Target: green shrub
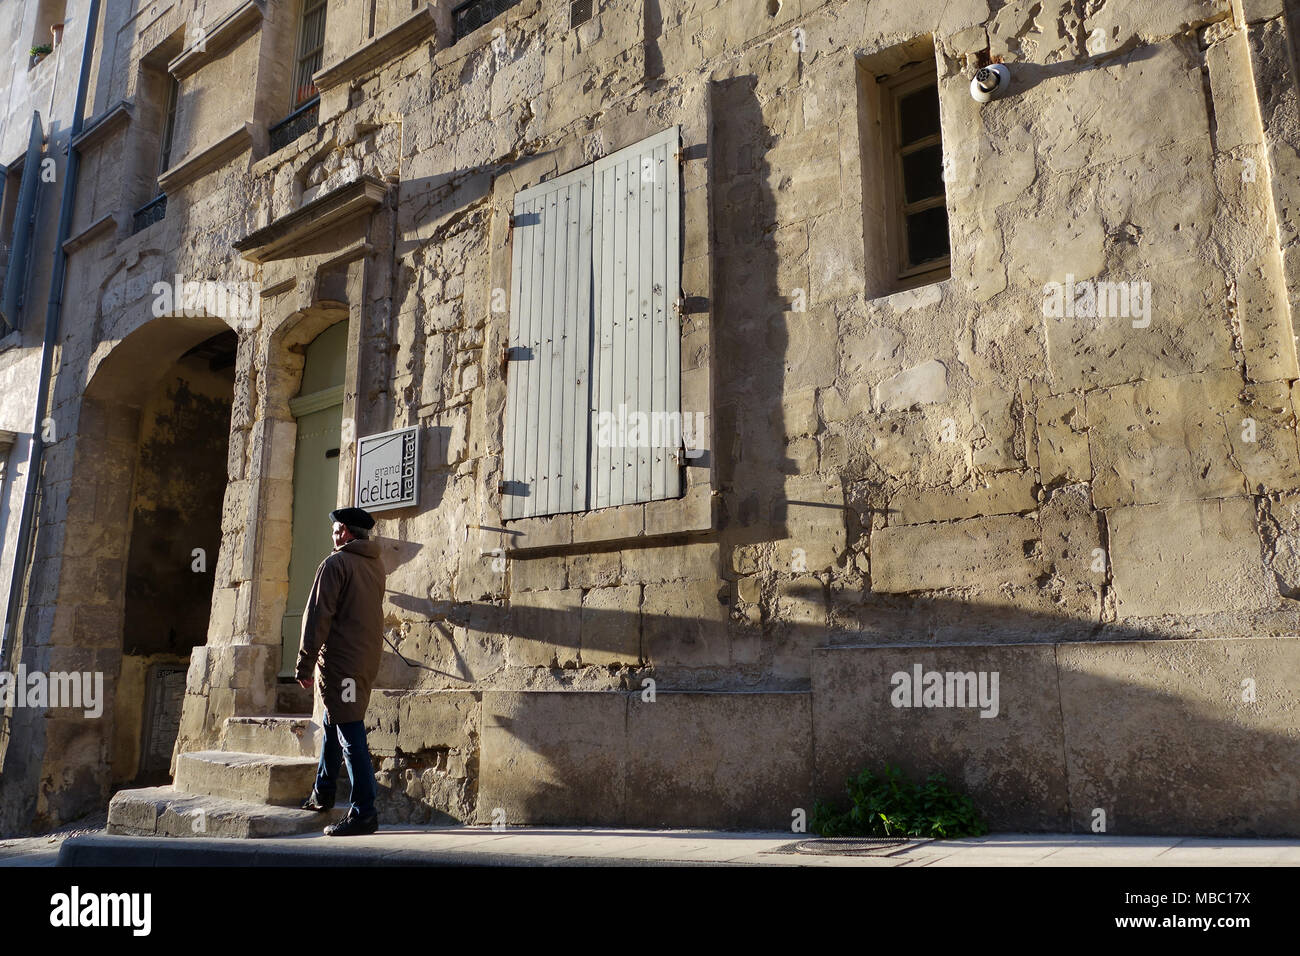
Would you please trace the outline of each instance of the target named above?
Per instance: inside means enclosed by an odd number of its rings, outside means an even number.
[[[951,789],[942,774],[932,774],[921,784],[915,784],[905,778],[897,767],[887,766],[882,776],[866,769],[845,783],[850,804],[848,811],[840,812],[819,800],[815,802],[810,823],[812,831],[824,837],[849,836],[899,836],[950,839],[987,834],[988,828],[970,798]]]
[[[30,47],[29,56],[42,56],[51,53],[53,48],[50,44],[41,44]]]

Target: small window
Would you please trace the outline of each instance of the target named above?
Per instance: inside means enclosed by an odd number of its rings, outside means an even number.
[[[573,29],[590,20],[593,14],[593,0],[572,0],[570,7],[570,28]]]
[[[949,239],[937,79],[933,61],[910,66],[882,82],[882,141],[886,149],[886,172],[891,202],[886,214],[894,217],[896,232],[897,278],[903,283],[918,279],[930,282],[947,277],[949,269]]]
[[[167,98],[162,127],[159,169],[159,176],[171,167],[171,156],[179,94],[179,83],[177,79],[169,75]]]
[[[66,0],[39,0],[31,44],[34,47],[48,46],[53,48],[64,23],[66,11]],[[56,34],[55,27],[59,28]]]
[[[295,61],[291,110],[296,110],[319,94],[312,77],[321,69],[326,21],[326,0],[303,0],[298,43],[298,50]]]
[[[521,1],[519,0],[469,0],[455,7],[452,11],[453,29],[453,44],[491,21]]]
[[[859,76],[867,295],[873,297],[945,279],[950,273],[950,250],[940,106],[934,48],[929,38],[921,38],[865,59]]]

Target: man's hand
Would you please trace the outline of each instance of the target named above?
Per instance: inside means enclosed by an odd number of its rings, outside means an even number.
[[[309,678],[305,680],[296,680],[301,688],[311,690],[314,684],[314,679]]]

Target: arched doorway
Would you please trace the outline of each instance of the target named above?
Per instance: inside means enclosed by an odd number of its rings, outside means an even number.
[[[206,642],[216,564],[222,537],[222,508],[226,487],[230,424],[238,336],[227,328],[190,349],[162,374],[140,406],[138,449],[131,495],[130,530],[123,595],[122,666],[119,678],[114,755],[114,781],[145,786],[167,783],[172,752],[178,731],[191,649]]]
[[[342,415],[349,325],[345,320],[331,326],[317,336],[306,348],[301,387],[298,396],[290,401],[290,410],[297,424],[293,479],[292,537],[287,602],[281,628],[281,681],[292,681],[300,637],[302,616],[318,564],[332,551],[328,513],[337,506]]]

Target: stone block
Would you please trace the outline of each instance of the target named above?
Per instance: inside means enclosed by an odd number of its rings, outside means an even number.
[[[1105,810],[1107,834],[1207,834],[1259,837],[1300,836],[1300,801],[1294,781],[1300,777],[1300,728],[1292,692],[1300,678],[1300,639],[1211,639],[1066,644],[1058,647],[1060,701],[1074,831],[1090,830],[1096,809]]]
[[[576,660],[579,644],[578,625],[582,591],[576,587],[562,590],[527,592],[513,597],[509,626],[509,639],[506,646],[507,660],[511,666],[554,666],[556,661]]]
[[[614,693],[484,691],[479,776],[478,823],[494,823],[503,811],[505,825],[562,825],[611,826],[625,823],[626,778],[629,749],[626,740],[628,694]]]
[[[1175,502],[1119,508],[1109,514],[1111,561],[1119,620],[1175,614],[1190,615],[1265,608],[1277,603],[1276,587],[1263,563],[1252,498],[1243,497],[1218,500]]]
[[[626,765],[626,825],[645,827],[717,827],[783,830],[789,828],[794,809],[812,807],[812,701],[809,693],[657,693],[653,703],[628,695],[626,751],[636,756]]]
[[[1086,398],[1090,455],[1094,469],[1093,499],[1100,508],[1190,498],[1208,498],[1238,495],[1247,490],[1243,473],[1234,462],[1229,428],[1241,429],[1241,419],[1248,417],[1240,400],[1241,379],[1234,371],[1173,378],[1162,378],[1090,392]]]
[[[571,586],[581,588],[604,588],[618,583],[621,572],[620,551],[607,551],[570,555],[566,560],[568,579]]]
[[[1036,481],[1032,472],[1014,473],[1007,472],[989,476],[976,488],[947,488],[929,489],[905,488],[890,500],[890,520],[897,524],[912,524],[970,518],[982,515],[991,516],[1026,513],[1037,509]]]
[[[1068,829],[1067,781],[1061,759],[1064,744],[1059,704],[1054,692],[1056,679],[1055,649],[1050,645],[1010,645],[877,646],[818,648],[812,654],[812,695],[815,736],[815,792],[819,798],[844,805],[844,780],[866,768],[879,773],[892,764],[918,782],[931,773],[943,773],[953,787],[968,794],[994,830],[1064,831]],[[941,693],[925,700],[928,672],[940,674]],[[920,696],[912,686],[918,666],[922,675]],[[966,674],[974,676],[975,695],[968,695]],[[988,705],[980,706],[981,685]]]
[[[701,667],[726,665],[729,660],[727,628],[727,601],[719,600],[720,584],[717,580],[647,584],[643,589],[642,612],[643,655],[645,660],[658,666],[675,665]]]
[[[639,664],[641,659],[641,634],[640,619],[641,585],[632,584],[615,587],[595,588],[584,593],[582,604],[580,663],[584,665],[609,666],[623,664]]]
[[[538,590],[556,590],[566,588],[566,563],[564,557],[513,557],[509,562],[511,593]]]
[[[873,592],[891,593],[962,588],[997,594],[1007,587],[1026,587],[1033,584],[1038,569],[1027,558],[1039,540],[1037,523],[1015,515],[969,519],[947,523],[887,527],[873,532],[871,539],[871,583]]]
[[[1048,396],[1038,402],[1035,417],[1037,433],[1038,468],[1041,483],[1045,487],[1052,487],[1059,484],[1092,480],[1092,467],[1089,455],[1085,401],[1081,395]]]

